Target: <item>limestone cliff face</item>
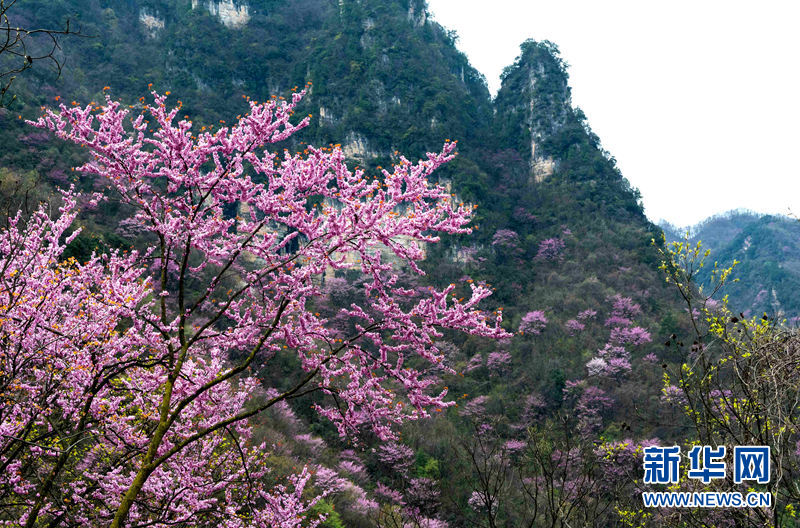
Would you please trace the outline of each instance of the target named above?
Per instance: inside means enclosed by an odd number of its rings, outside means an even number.
[[[250,19],[250,8],[248,4],[243,2],[236,2],[233,0],[207,0],[201,4],[206,9],[213,15],[218,17],[225,26],[231,28],[238,28],[244,26]],[[200,0],[192,0],[192,9],[198,9],[201,5]]]
[[[426,7],[423,3],[413,2],[409,2],[408,15],[408,20],[418,27],[424,26],[427,21],[427,11]]]
[[[358,159],[362,161],[369,160],[378,156],[378,153],[371,149],[368,141],[366,137],[359,133],[350,131],[347,135],[345,141],[342,145],[342,150],[347,158]]]
[[[144,7],[139,10],[139,21],[143,26],[148,37],[154,39],[158,37],[161,32],[165,27],[165,20],[159,16],[159,13]]]

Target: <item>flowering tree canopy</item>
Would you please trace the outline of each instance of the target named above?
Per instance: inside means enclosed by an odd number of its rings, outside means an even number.
[[[445,328],[493,338],[506,336],[498,317],[483,313],[475,306],[491,292],[471,283],[471,295],[460,301],[454,285],[425,294],[400,287],[392,265],[381,257],[385,251],[421,275],[422,243],[437,242],[437,233],[469,233],[470,209],[452,204],[445,188],[428,183],[430,173],[453,157],[455,143],[415,164],[405,159],[376,179],[346,167],[341,149],[315,149],[279,156],[263,147],[286,139],[309,122],[289,122],[303,91],[288,101],[250,102],[249,110],[234,126],[199,132],[159,95],[139,115],[107,97],[104,105],[61,107],[32,124],[89,149],[92,159],[78,170],[108,181],[109,194],[92,196],[91,204],[115,198],[133,212],[126,229],[141,233],[137,251],[93,255],[86,263],[62,259],[66,236],[77,213],[77,194],[64,190],[60,213],[52,220],[43,209],[25,223],[18,215],[0,235],[0,409],[0,493],[4,504],[16,504],[0,521],[29,526],[87,525],[300,526],[314,501],[301,496],[310,475],[305,469],[284,485],[267,486],[266,446],[254,445],[248,419],[270,407],[316,390],[327,397],[315,408],[346,436],[367,429],[385,441],[394,437],[391,426],[449,405],[430,371],[449,371],[435,342]],[[346,336],[313,311],[314,298],[321,294],[320,277],[329,269],[358,269],[365,278],[361,301],[342,307],[338,316],[349,318],[353,332]],[[263,391],[252,370],[285,353],[297,356],[300,367],[285,391]],[[235,204],[241,215],[225,214]]]
[[[519,333],[538,335],[543,331],[548,321],[543,310],[536,310],[526,313],[522,318],[519,327]]]
[[[563,258],[562,252],[566,245],[564,241],[558,238],[549,238],[540,242],[537,253],[536,259],[543,260],[562,260]]]

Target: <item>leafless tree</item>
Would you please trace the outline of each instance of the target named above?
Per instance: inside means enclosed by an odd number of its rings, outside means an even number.
[[[10,88],[17,75],[33,67],[34,63],[49,62],[59,76],[64,65],[64,59],[60,55],[61,48],[59,38],[67,35],[84,36],[80,31],[72,28],[68,19],[63,28],[57,29],[19,27],[9,15],[18,0],[0,0],[0,107],[4,107],[14,100],[13,96],[8,98]]]

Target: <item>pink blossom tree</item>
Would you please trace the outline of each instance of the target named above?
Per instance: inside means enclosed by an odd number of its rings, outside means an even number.
[[[512,361],[512,357],[511,354],[505,351],[496,351],[490,353],[487,358],[487,366],[493,375],[502,375],[507,373],[510,369]]]
[[[555,260],[562,260],[563,256],[562,252],[566,245],[564,241],[559,238],[550,238],[541,241],[538,247],[536,258],[538,260],[544,260],[548,261]]]
[[[500,229],[495,232],[492,239],[492,246],[502,248],[512,253],[517,253],[520,251],[519,244],[519,236],[517,232],[507,229]]]
[[[526,313],[522,318],[519,327],[519,332],[524,335],[525,334],[540,335],[546,326],[548,321],[543,310],[536,310]]]
[[[576,319],[570,319],[565,323],[565,327],[570,335],[574,335],[579,333],[585,329],[585,324],[580,321]]]
[[[445,188],[428,183],[430,173],[453,157],[455,143],[415,164],[405,159],[376,178],[348,170],[339,147],[279,156],[263,147],[284,140],[309,123],[289,121],[304,91],[287,101],[253,102],[234,126],[200,132],[160,95],[139,114],[107,98],[105,104],[49,110],[34,125],[88,149],[91,160],[79,169],[105,183],[108,194],[91,196],[91,203],[115,199],[133,212],[127,226],[140,234],[136,251],[95,255],[85,263],[62,260],[66,234],[77,214],[78,196],[65,190],[62,207],[52,220],[43,208],[25,224],[18,215],[0,235],[0,414],[0,496],[5,507],[0,520],[29,527],[47,525],[283,527],[314,526],[305,514],[315,501],[302,495],[311,474],[304,468],[286,482],[269,472],[267,446],[253,444],[250,419],[274,406],[316,391],[326,396],[315,404],[318,413],[334,422],[342,436],[368,430],[385,441],[394,438],[392,426],[453,404],[430,371],[450,372],[435,342],[446,328],[492,338],[506,337],[499,319],[476,309],[491,291],[476,284],[463,301],[452,286],[412,298],[413,291],[400,287],[392,264],[382,258],[386,252],[420,275],[421,244],[437,242],[437,233],[469,233],[470,209],[452,204]],[[345,336],[311,308],[322,293],[320,277],[330,268],[357,270],[364,278],[360,300],[338,310],[353,331]],[[263,391],[253,370],[267,368],[284,355],[295,355],[300,365],[283,390]],[[226,216],[225,210],[238,203],[240,216]]]
[[[635,347],[648,344],[652,341],[650,333],[642,327],[634,326],[632,319],[641,313],[641,307],[629,298],[617,294],[609,299],[612,303],[612,308],[609,316],[605,322],[605,326],[610,328],[610,333],[608,341],[586,365],[587,371],[590,376],[604,376],[612,378],[620,378],[630,373],[632,369],[630,351],[624,347],[629,346]],[[580,313],[579,318],[588,311]],[[651,362],[654,358],[650,357],[647,361]],[[597,313],[592,310],[592,317]]]

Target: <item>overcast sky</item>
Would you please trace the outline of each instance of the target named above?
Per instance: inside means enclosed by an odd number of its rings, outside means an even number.
[[[568,64],[574,104],[582,108],[603,145],[616,159],[623,175],[641,190],[647,216],[655,221],[663,219],[684,227],[714,214],[737,208],[773,213],[800,213],[800,45],[800,1],[677,0],[658,2],[635,0],[427,0],[434,20],[459,34],[458,46],[485,77],[493,94],[497,92],[501,70],[514,61],[525,38],[556,42]]]

